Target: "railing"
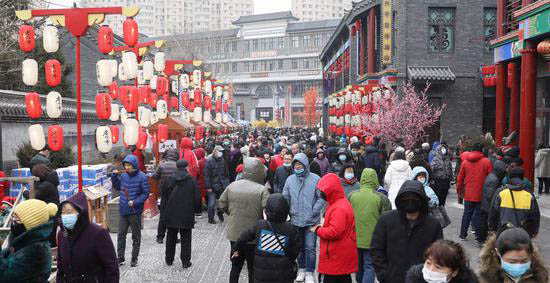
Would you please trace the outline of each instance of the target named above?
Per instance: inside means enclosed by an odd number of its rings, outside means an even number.
[[[522,8],[522,0],[506,0],[505,3],[505,11],[506,9],[505,17],[503,25],[504,25],[504,33],[506,34],[513,31],[517,30],[519,25],[519,22],[517,18],[514,18],[513,13],[518,10]]]

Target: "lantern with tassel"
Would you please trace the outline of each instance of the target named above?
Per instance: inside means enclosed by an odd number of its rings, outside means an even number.
[[[109,119],[111,115],[111,101],[110,96],[106,93],[98,93],[96,96],[96,113],[99,119],[104,120]]]
[[[98,33],[98,50],[104,54],[108,54],[113,50],[113,46],[114,36],[112,29],[107,25],[103,25],[99,28]]]
[[[45,66],[45,75],[47,84],[51,87],[54,87],[60,84],[62,75],[61,72],[61,66],[59,61],[55,59],[51,59],[46,61]]]
[[[22,25],[19,29],[19,46],[22,51],[26,52],[30,52],[34,49],[35,45],[35,35],[34,28],[30,25]]]
[[[107,153],[111,151],[113,143],[113,137],[111,131],[111,129],[107,126],[101,126],[96,129],[96,142],[98,151],[102,153]]]
[[[109,118],[109,120],[113,121],[113,122],[118,120],[120,115],[120,109],[118,104],[111,104],[111,114]]]
[[[164,142],[168,139],[168,126],[165,124],[159,124],[157,129],[158,133],[157,137],[159,142],[163,143]]]
[[[138,110],[139,102],[139,93],[137,88],[133,86],[122,86],[120,89],[120,99],[123,104],[124,107],[128,113],[133,113],[137,111]]]
[[[136,21],[131,17],[128,17],[123,23],[123,29],[124,43],[129,46],[132,47],[136,45],[138,41],[138,26]]]
[[[128,146],[136,145],[137,141],[138,143],[139,131],[139,124],[137,120],[132,118],[128,118],[124,124],[124,141]]]
[[[58,151],[62,149],[63,145],[63,129],[60,125],[56,124],[55,124],[48,127],[48,145],[51,151]]]
[[[138,141],[136,145],[137,149],[142,150],[143,150],[146,148],[148,136],[146,132],[143,130],[139,130],[138,139]]]
[[[38,66],[37,62],[33,59],[25,59],[23,62],[22,68],[22,72],[23,82],[28,86],[35,86],[38,80]]]
[[[112,144],[117,144],[119,140],[119,128],[117,126],[113,125],[112,125],[109,127],[111,131],[112,140]]]
[[[48,117],[53,118],[58,118],[61,116],[62,112],[62,99],[61,95],[57,92],[56,91],[52,91],[48,93],[47,98],[47,104],[46,108]]]
[[[28,115],[30,118],[35,119],[40,118],[42,111],[40,97],[37,92],[30,92],[25,95],[26,108]]]
[[[140,86],[138,90],[139,92],[139,102],[143,104],[147,104],[148,102],[148,100],[151,94],[151,88],[147,85],[142,85],[144,86]]]
[[[58,51],[59,47],[59,40],[58,31],[57,27],[56,27],[52,25],[48,25],[44,27],[43,32],[43,46],[44,50],[48,53],[53,53]]]
[[[196,107],[200,107],[202,104],[202,93],[200,89],[195,89],[194,92],[194,103]]]
[[[38,151],[42,150],[46,146],[46,142],[42,125],[38,124],[33,124],[35,125],[31,125],[28,129],[29,138],[31,145],[34,150]]]
[[[112,82],[109,86],[109,93],[112,99],[113,100],[114,100],[118,99],[119,93],[119,88],[116,82]]]

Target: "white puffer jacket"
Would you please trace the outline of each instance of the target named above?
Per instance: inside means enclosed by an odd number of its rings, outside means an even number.
[[[403,183],[408,179],[411,169],[408,161],[404,160],[395,160],[390,163],[387,169],[384,179],[384,186],[388,193],[388,197],[390,200],[392,205],[392,209],[396,209],[395,200],[400,189]]]

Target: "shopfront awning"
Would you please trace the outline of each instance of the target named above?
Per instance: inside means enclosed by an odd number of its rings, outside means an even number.
[[[425,81],[425,80],[437,82],[455,82],[456,76],[452,71],[449,66],[411,66],[407,68],[408,74],[409,79],[413,81],[419,81],[417,80]]]

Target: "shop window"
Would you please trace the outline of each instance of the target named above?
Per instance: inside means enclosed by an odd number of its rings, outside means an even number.
[[[483,17],[484,25],[484,40],[485,38],[484,47],[484,51],[488,53],[492,53],[493,51],[490,45],[490,41],[494,39],[496,34],[496,17],[497,9],[495,8],[484,8],[484,19]]]
[[[428,17],[429,52],[450,53],[454,51],[455,31],[455,8],[429,8]]]

